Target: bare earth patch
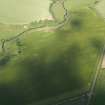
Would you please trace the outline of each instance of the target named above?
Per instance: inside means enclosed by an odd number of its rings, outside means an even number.
[[[101,67],[103,69],[105,69],[105,55],[104,55]]]

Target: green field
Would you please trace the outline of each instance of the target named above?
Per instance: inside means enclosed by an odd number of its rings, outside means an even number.
[[[11,23],[14,24],[21,24],[28,23],[35,20],[39,20],[44,18],[48,18],[48,17],[52,15],[49,12],[49,6],[51,1],[49,0],[43,0],[45,1],[41,0],[10,0],[12,1],[8,0],[0,0],[0,22],[11,24]]]
[[[86,6],[81,6],[81,8],[77,9],[73,7],[70,12],[69,3],[65,3],[67,9],[68,7],[69,13],[72,16],[68,20],[64,25],[64,26],[56,29],[52,29],[39,31],[34,30],[23,34],[23,35],[16,39],[5,43],[5,52],[0,48],[0,105],[48,105],[60,99],[76,95],[82,92],[88,91],[90,87],[93,76],[95,72],[95,68],[97,60],[97,58],[100,54],[100,50],[103,46],[104,42],[105,27],[105,23],[104,19],[100,16],[98,16],[96,11],[90,9]],[[24,30],[24,25],[14,25],[0,24],[0,39],[7,39],[12,37],[23,30]],[[60,5],[58,11],[54,12],[56,9],[56,4],[53,8],[54,15],[56,20],[61,21],[63,20],[64,8],[62,14],[60,11]]]
[[[2,56],[1,62],[0,85],[1,90],[0,88],[1,93],[0,96],[1,100],[1,104],[7,105],[8,101],[13,105],[25,105],[31,103],[40,101],[45,99],[52,98],[56,96],[60,96],[61,94],[65,94],[69,92],[71,95],[77,91],[77,93],[88,89],[90,85],[89,84],[91,81],[91,77],[94,72],[94,67],[96,62],[99,49],[101,48],[103,44],[104,28],[105,25],[103,20],[90,10],[86,8],[84,8],[80,10],[82,11],[78,11],[77,10],[78,14],[73,14],[74,18],[72,20],[72,24],[69,23],[65,24],[64,28],[58,29],[52,32],[34,32],[25,34],[21,37],[18,39],[22,44],[21,49],[22,53],[18,54],[18,48],[19,49],[16,43],[16,40],[9,42],[6,45],[6,51],[3,55],[1,52],[1,58]],[[78,25],[75,25],[75,22],[78,22]],[[13,56],[11,55],[17,54],[16,53],[19,55]],[[67,29],[65,28],[67,25]]]

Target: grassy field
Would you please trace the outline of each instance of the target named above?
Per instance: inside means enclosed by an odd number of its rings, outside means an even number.
[[[72,20],[70,19],[67,24],[63,27],[54,31],[48,32],[35,32],[24,34],[23,36],[16,40],[11,41],[6,44],[6,52],[4,53],[0,53],[1,58],[0,63],[0,71],[1,69],[0,76],[0,104],[3,105],[16,105],[26,105],[31,103],[35,103],[40,102],[43,100],[45,100],[58,96],[60,97],[64,94],[68,96],[81,92],[83,90],[87,90],[90,86],[91,79],[95,71],[94,68],[96,63],[100,48],[103,46],[105,29],[104,30],[105,25],[104,20],[98,16],[97,17],[96,13],[91,10],[87,8],[83,8],[79,10],[76,10],[74,14],[72,16]],[[21,45],[16,44],[21,42]],[[21,53],[18,51],[21,50]],[[42,105],[44,105],[43,102]]]
[[[39,20],[41,19],[50,17],[52,15],[49,12],[49,6],[51,1],[49,0],[43,0],[45,1],[41,0],[17,0],[19,1],[15,0],[3,0],[5,1],[0,0],[0,22],[11,24],[11,23],[16,24],[21,24],[28,23],[35,20]]]
[[[45,105],[50,104],[60,99],[76,95],[89,89],[93,74],[94,74],[98,55],[100,54],[100,50],[104,44],[105,22],[100,16],[97,16],[96,12],[83,5],[81,8],[75,8],[77,5],[74,2],[73,7],[70,7],[71,2],[68,0],[65,5],[68,10],[69,10],[71,17],[68,21],[62,28],[54,30],[47,32],[46,30],[38,32],[38,31],[29,32],[24,34],[20,37],[5,44],[5,52],[0,51],[0,105]],[[12,25],[0,24],[0,39],[7,39],[24,30],[24,25]],[[55,4],[53,10],[55,18],[58,22],[62,21],[64,17],[64,10],[61,4]],[[97,97],[97,99],[103,96],[103,92],[99,92]],[[98,105],[99,101],[96,101],[97,105]],[[82,3],[84,4],[86,3],[81,1]],[[104,72],[102,76],[104,78]],[[105,103],[102,101],[103,105]],[[47,20],[45,23],[46,24]]]

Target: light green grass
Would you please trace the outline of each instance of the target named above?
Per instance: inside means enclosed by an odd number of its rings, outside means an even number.
[[[25,31],[24,26],[25,25],[12,25],[2,24],[1,22],[0,27],[0,40],[3,39],[7,39],[16,35],[20,32],[22,32],[24,29]]]
[[[64,9],[61,1],[58,1],[52,5],[50,9],[52,14],[53,14],[54,18],[57,22],[60,22],[64,20],[65,9],[64,11]]]
[[[49,6],[51,1],[49,0],[43,0],[45,1],[41,0],[10,0],[12,1],[8,0],[0,0],[0,22],[7,23],[12,24],[10,23],[17,24],[21,24],[28,23],[35,20],[39,20],[45,18],[47,18],[52,15],[49,12]]]

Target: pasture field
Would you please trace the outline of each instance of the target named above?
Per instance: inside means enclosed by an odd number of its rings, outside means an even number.
[[[13,40],[5,44],[5,53],[1,51],[0,56],[1,56],[0,65],[1,72],[0,75],[0,100],[1,98],[0,104],[4,105],[8,105],[8,101],[11,105],[26,105],[31,103],[35,103],[40,102],[44,100],[49,100],[53,98],[55,101],[54,97],[58,97],[58,99],[61,97],[67,97],[71,95],[77,94],[81,92],[86,91],[89,89],[92,77],[95,71],[94,67],[96,63],[98,54],[100,54],[100,48],[102,48],[104,42],[104,38],[103,40],[105,29],[104,30],[105,25],[103,19],[96,15],[96,13],[87,8],[83,8],[83,9],[77,11],[73,15],[73,16],[72,20],[69,20],[65,26],[59,29],[54,30],[50,32],[42,31],[38,32],[38,31],[29,32],[22,35],[22,36],[15,40]],[[43,102],[42,105],[44,105]]]
[[[44,29],[39,28],[39,32],[35,30],[23,33],[22,35],[10,41],[5,42],[5,47],[0,41],[0,105],[47,105],[52,104],[62,99],[78,95],[79,94],[88,91],[91,85],[92,80],[94,75],[97,59],[101,52],[100,51],[104,44],[105,30],[105,22],[102,17],[98,15],[96,11],[88,7],[83,5],[80,9],[75,8],[77,4],[73,3],[73,7],[70,7],[71,3],[69,0],[64,4],[65,7],[58,3],[59,1],[50,8],[53,15],[56,21],[45,20],[41,20],[39,24],[47,24],[47,27]],[[4,39],[6,40],[11,39],[21,32],[25,30],[26,26],[22,25],[16,25],[4,24],[0,23],[0,40]],[[63,21],[65,17],[69,19],[59,28],[52,29],[52,25]],[[30,25],[35,26],[39,26],[38,22],[34,23],[34,22]],[[66,16],[65,9],[69,10],[66,12],[69,13],[70,17]]]

